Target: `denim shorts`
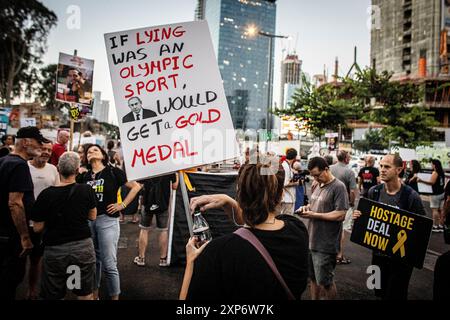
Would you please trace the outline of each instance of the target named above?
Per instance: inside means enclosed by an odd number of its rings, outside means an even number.
[[[141,217],[139,227],[142,229],[148,229],[150,228],[152,224],[153,216],[155,216],[156,220],[156,225],[157,229],[163,230],[167,230],[168,222],[168,210],[155,214],[147,212],[147,210],[143,210],[141,213]]]
[[[85,296],[91,294],[94,288],[95,270],[96,257],[92,238],[88,238],[83,240],[71,242],[59,245],[45,247],[43,259],[43,268],[41,286],[41,298],[49,300],[56,300],[63,299],[66,293],[66,289],[72,290],[73,293],[78,296]],[[80,277],[77,279],[77,274]]]
[[[430,198],[430,208],[435,209],[443,208],[444,202],[444,193],[437,195],[431,195]]]
[[[332,285],[334,277],[336,264],[336,254],[332,254],[326,253],[310,250],[309,257],[309,276],[311,280],[324,287],[327,289]]]

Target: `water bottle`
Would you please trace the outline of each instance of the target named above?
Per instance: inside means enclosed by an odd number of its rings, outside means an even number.
[[[209,226],[206,220],[202,215],[199,209],[194,210],[193,223],[193,234],[197,239],[197,244],[199,247],[204,243],[211,240],[212,238]]]

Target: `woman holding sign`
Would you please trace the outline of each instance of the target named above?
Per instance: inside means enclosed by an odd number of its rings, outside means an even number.
[[[96,195],[97,205],[97,220],[90,223],[91,231],[96,253],[96,289],[94,292],[94,299],[98,299],[98,288],[100,287],[102,270],[105,275],[108,292],[112,300],[118,300],[120,292],[120,283],[119,274],[117,266],[117,251],[120,232],[119,217],[119,212],[128,206],[137,195],[141,187],[137,182],[127,182],[126,175],[121,169],[110,166],[108,156],[104,149],[96,144],[91,144],[85,150],[85,157],[88,171],[78,176],[77,182],[88,184],[93,188]],[[117,194],[119,187],[125,184],[130,190],[127,196],[121,203],[117,203]]]

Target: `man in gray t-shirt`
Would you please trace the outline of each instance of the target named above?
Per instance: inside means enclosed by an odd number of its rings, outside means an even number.
[[[337,154],[338,163],[330,166],[330,170],[334,177],[335,177],[344,183],[349,197],[349,201],[350,207],[354,207],[357,187],[356,182],[356,178],[354,173],[348,166],[350,159],[350,154],[344,150],[340,150]],[[339,249],[336,258],[336,262],[339,264],[347,264],[352,262],[344,256],[343,249],[345,234],[342,228],[340,238]]]
[[[349,195],[350,206],[353,206],[356,194],[357,185],[356,182],[356,178],[354,173],[348,166],[350,159],[350,154],[346,151],[342,150],[337,153],[338,162],[335,164],[330,166],[330,170],[333,176],[343,182],[346,188]]]
[[[310,261],[311,295],[312,299],[320,299],[323,292],[325,299],[334,299],[336,295],[336,287],[333,279],[340,236],[341,225],[349,206],[348,196],[346,188],[344,184],[333,176],[326,161],[320,157],[314,157],[309,161],[308,168],[310,174],[315,180],[312,187],[312,192],[309,206],[301,207],[298,212],[302,218],[310,219],[308,225],[308,229],[310,237]]]

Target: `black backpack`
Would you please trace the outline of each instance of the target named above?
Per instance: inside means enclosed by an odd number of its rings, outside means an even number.
[[[402,187],[402,191],[400,197],[400,209],[415,212],[410,209],[410,207],[409,198],[413,191],[415,190],[411,188],[411,187],[407,185],[403,185]],[[384,188],[384,184],[379,184],[369,189],[368,196],[369,199],[373,200],[378,202],[380,197],[380,193],[383,188]]]

